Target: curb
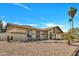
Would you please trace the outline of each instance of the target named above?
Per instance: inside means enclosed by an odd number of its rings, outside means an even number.
[[[76,49],[72,55],[73,56],[78,56],[77,53],[78,55],[79,48],[79,47],[77,48]]]

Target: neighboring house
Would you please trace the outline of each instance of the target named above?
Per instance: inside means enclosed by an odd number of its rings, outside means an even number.
[[[40,29],[32,27],[33,26],[21,25],[13,24],[7,23],[7,28],[6,32],[7,32],[9,36],[13,36],[14,39],[21,40],[19,39],[23,40],[24,38],[25,42],[27,40],[39,40],[52,39],[63,39],[63,34],[62,36],[63,32],[58,26],[57,26],[49,28]]]

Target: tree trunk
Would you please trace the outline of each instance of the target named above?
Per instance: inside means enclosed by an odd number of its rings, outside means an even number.
[[[70,20],[70,29],[72,29],[72,22]]]
[[[74,23],[72,18],[72,30],[74,27]]]
[[[74,26],[73,17],[71,23],[71,27],[73,30]]]
[[[75,33],[74,32],[74,24],[73,19],[72,17],[71,26],[71,34]]]
[[[68,45],[71,45],[71,41],[69,39],[68,41]]]

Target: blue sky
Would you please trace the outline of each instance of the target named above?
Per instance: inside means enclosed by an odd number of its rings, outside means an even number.
[[[68,18],[69,20],[69,17],[67,13],[69,8],[72,7],[74,7],[78,9],[77,11],[77,15],[76,13],[74,20],[74,25],[75,27],[79,27],[79,4],[75,3],[76,4],[68,3],[63,4],[65,3],[48,3],[50,4],[46,3],[48,4],[44,3],[3,3],[1,4],[0,2],[0,19],[1,19],[5,22],[13,23],[17,24],[21,24],[30,25],[34,27],[41,28],[43,28],[55,26],[60,26],[63,31],[66,31],[70,28]]]

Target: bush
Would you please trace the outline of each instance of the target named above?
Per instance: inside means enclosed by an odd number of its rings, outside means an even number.
[[[76,36],[74,34],[70,33],[69,33],[65,35],[64,34],[64,39],[67,40],[71,40],[76,39]]]

